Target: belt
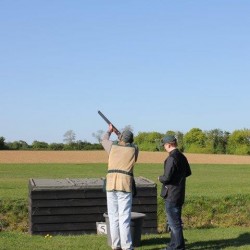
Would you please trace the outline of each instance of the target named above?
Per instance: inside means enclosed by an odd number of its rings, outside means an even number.
[[[108,173],[120,173],[128,175],[132,177],[133,177],[133,173],[122,170],[116,169],[111,169],[113,170],[108,170]]]

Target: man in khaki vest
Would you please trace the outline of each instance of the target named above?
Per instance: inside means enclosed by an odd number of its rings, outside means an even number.
[[[107,133],[103,136],[102,145],[109,156],[108,163],[108,172],[106,178],[106,189],[108,213],[110,225],[110,230],[112,249],[115,250],[129,250],[133,249],[130,228],[132,201],[133,168],[138,156],[138,150],[137,146],[133,144],[133,133],[128,130],[123,131],[119,137],[119,140],[114,142],[110,140],[111,133],[115,131],[110,123]]]

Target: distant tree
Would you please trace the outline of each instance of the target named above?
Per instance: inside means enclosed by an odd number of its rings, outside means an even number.
[[[79,141],[74,142],[70,144],[65,144],[63,150],[102,150],[103,148],[101,144],[91,144],[90,142],[78,140]]]
[[[223,132],[222,130],[218,129],[215,129],[205,132],[206,134],[206,147],[208,152],[211,153],[218,154],[222,154],[226,153],[227,144],[229,135],[230,133],[225,131]]]
[[[19,142],[21,145],[21,149],[28,149],[30,147],[28,143],[22,140],[19,140]]]
[[[91,143],[87,145],[86,144],[83,150],[103,150],[103,148],[101,144],[96,144],[98,143],[91,144]]]
[[[178,145],[179,150],[183,152],[184,151],[183,144],[183,133],[179,131],[176,131],[168,130],[163,137],[167,135],[172,135],[176,137]],[[160,151],[164,151],[165,150],[163,146],[160,146],[158,147]],[[160,144],[160,140],[158,140],[159,142],[159,146]]]
[[[176,133],[177,132],[170,130],[168,130],[166,133],[166,135],[174,135],[175,137]]]
[[[0,150],[5,149],[5,138],[4,137],[0,137]]]
[[[206,136],[204,132],[201,129],[197,128],[192,128],[190,131],[185,134],[183,138],[184,144],[185,152],[192,153],[205,153],[206,149],[205,147],[206,145]]]
[[[178,131],[176,131],[175,133],[175,137],[176,135],[179,150],[182,152],[184,151],[184,144],[183,140],[184,134],[182,132]]]
[[[64,145],[63,149],[66,150],[80,150],[81,148],[81,141],[75,141],[77,142],[73,142],[64,144]]]
[[[95,144],[97,143],[91,144],[90,142],[84,141],[77,141],[78,145],[78,149],[81,150],[100,150],[100,149],[102,150],[103,148],[101,144],[99,143],[100,144]]]
[[[97,139],[98,142],[101,143],[102,137],[104,133],[104,131],[103,130],[99,130],[95,133],[92,133],[92,136],[96,139]]]
[[[64,146],[64,144],[62,143],[53,143],[49,144],[49,149],[52,150],[63,150]]]
[[[244,155],[250,155],[250,129],[243,129],[241,130],[236,130],[229,136],[228,141],[227,151],[229,154]]]
[[[161,139],[162,139],[163,135],[162,133],[154,132],[139,132],[137,136],[135,136],[135,142],[138,144],[143,144],[145,142],[153,143],[154,144],[156,140]]]
[[[135,136],[134,141],[139,147],[141,151],[157,151],[161,150],[160,146],[159,146],[161,138],[162,140],[163,135],[162,133],[154,132],[139,132],[137,136]]]
[[[32,144],[32,148],[36,150],[44,149],[48,149],[49,147],[48,143],[40,141],[36,141],[36,139]]]
[[[24,150],[29,148],[29,146],[25,141],[19,140],[20,141],[16,141],[7,143],[8,148],[14,150]]]
[[[76,135],[73,130],[69,130],[65,132],[63,141],[67,144],[70,144],[74,142],[76,137]]]
[[[15,142],[10,142],[6,143],[8,149],[13,150],[19,150],[19,149],[21,146],[19,142],[17,141],[13,141]]]
[[[138,145],[143,143],[144,142],[146,137],[148,133],[146,132],[140,132],[136,135],[138,136],[135,136],[134,140],[137,145],[138,143]]]

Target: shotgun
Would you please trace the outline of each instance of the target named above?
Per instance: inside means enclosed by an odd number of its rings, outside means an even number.
[[[98,113],[105,121],[109,126],[111,124],[113,128],[113,130],[118,137],[118,139],[121,134],[120,132],[109,120],[101,111],[98,111]]]

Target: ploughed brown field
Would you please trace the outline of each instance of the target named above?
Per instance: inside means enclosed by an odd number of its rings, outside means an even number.
[[[107,155],[105,151],[0,151],[0,163],[106,163],[108,159]],[[205,154],[192,154],[188,153],[190,154],[185,154],[191,164],[193,163],[206,164],[250,164],[250,156],[221,155]],[[140,152],[138,160],[138,163],[163,163],[163,162],[167,156],[167,152]]]

